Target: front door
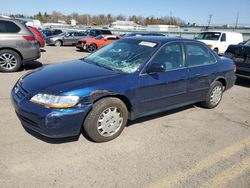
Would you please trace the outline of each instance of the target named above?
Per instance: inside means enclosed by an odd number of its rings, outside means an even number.
[[[166,72],[150,73],[146,73],[141,75],[139,79],[140,87],[139,95],[139,99],[140,115],[148,114],[163,110],[182,103],[186,102],[187,92],[187,84],[188,70],[185,66],[184,50],[183,49],[182,43],[175,43],[177,42],[164,45],[155,56],[151,62],[151,64],[156,63],[164,64],[166,68]]]

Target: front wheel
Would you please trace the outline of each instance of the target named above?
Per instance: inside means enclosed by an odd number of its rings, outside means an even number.
[[[62,46],[62,41],[58,40],[56,41],[55,42],[55,46],[59,47]]]
[[[93,104],[93,108],[92,109],[86,118],[83,126],[84,130],[87,135],[92,141],[99,142],[106,142],[111,140],[114,139],[120,135],[124,128],[127,123],[128,117],[128,111],[126,106],[121,100],[117,98],[113,98],[109,97],[110,98],[105,98],[100,100]]]
[[[203,102],[202,103],[203,106],[207,108],[215,108],[220,102],[222,98],[223,94],[223,86],[221,82],[217,81],[215,81],[212,85],[206,97],[206,100]]]
[[[95,44],[91,44],[87,47],[87,51],[90,53],[92,53],[96,51],[97,50],[97,46]]]

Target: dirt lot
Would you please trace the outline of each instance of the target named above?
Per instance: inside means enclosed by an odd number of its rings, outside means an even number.
[[[86,55],[86,53],[76,51],[74,47],[46,47],[40,59],[25,66],[25,70],[15,73],[0,73],[0,187],[108,187],[197,187],[221,187],[250,188],[250,81],[241,80],[230,90],[224,94],[222,102],[217,108],[210,110],[204,109],[198,106],[190,106],[172,111],[151,116],[134,121],[130,124],[118,138],[111,142],[99,144],[93,143],[85,139],[82,135],[78,138],[68,139],[51,140],[25,131],[18,120],[12,107],[10,99],[10,91],[19,77],[31,69],[44,65],[79,58]]]

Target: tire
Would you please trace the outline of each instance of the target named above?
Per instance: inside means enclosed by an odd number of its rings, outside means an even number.
[[[62,41],[58,40],[55,41],[55,46],[59,47],[62,46]]]
[[[87,52],[92,53],[96,51],[97,50],[97,46],[94,44],[90,44],[89,46],[88,44],[87,51]]]
[[[213,51],[217,54],[219,53],[218,47],[217,49],[216,47]]]
[[[223,94],[223,88],[224,90],[222,83],[218,81],[215,81],[210,88],[209,92],[207,93],[206,100],[201,103],[205,108],[207,108],[211,109],[216,107],[220,102],[222,98]]]
[[[120,135],[127,123],[128,117],[128,111],[126,105],[120,100],[121,99],[108,97],[109,98],[104,98],[100,100],[93,104],[93,108],[92,109],[87,116],[83,125],[84,132],[89,138],[91,140],[95,142],[106,142],[114,139]]]
[[[22,61],[20,55],[16,52],[12,50],[0,50],[0,71],[3,72],[15,72],[19,70],[22,65]]]

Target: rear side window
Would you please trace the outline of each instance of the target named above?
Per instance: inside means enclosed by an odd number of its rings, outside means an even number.
[[[21,29],[14,23],[10,21],[6,21],[0,20],[0,33],[18,33]]]
[[[188,65],[191,66],[205,65],[208,64],[215,63],[216,61],[215,57],[211,54],[207,48],[200,44],[194,43],[187,43],[186,46],[188,58]]]

